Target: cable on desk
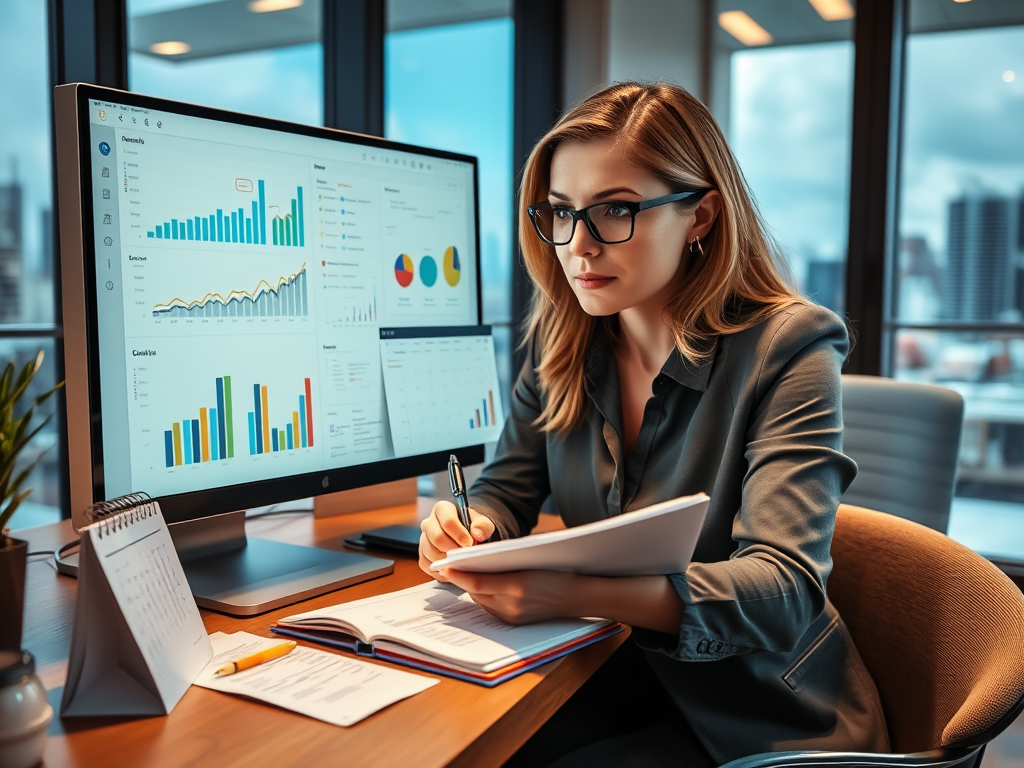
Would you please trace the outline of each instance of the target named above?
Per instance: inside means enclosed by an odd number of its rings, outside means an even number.
[[[39,556],[51,556],[55,555],[55,550],[42,550],[40,551],[27,552],[26,557],[29,558]]]
[[[294,514],[311,514],[313,511],[312,507],[308,508],[277,510],[278,503],[270,506],[264,511],[253,514],[246,513],[246,519],[249,520],[272,516]]]
[[[68,576],[72,576],[77,577],[78,569],[77,558],[75,562],[69,562],[69,556],[77,556],[78,552],[74,550],[80,546],[81,539],[76,539],[61,546],[54,554],[54,558],[56,566],[58,572]]]

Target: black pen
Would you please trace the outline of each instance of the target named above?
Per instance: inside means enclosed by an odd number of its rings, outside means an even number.
[[[455,500],[458,511],[460,521],[467,531],[470,531],[471,525],[463,475],[462,468],[455,455],[451,453],[449,461],[449,476],[451,491]]]

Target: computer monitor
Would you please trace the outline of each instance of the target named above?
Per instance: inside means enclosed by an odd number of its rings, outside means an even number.
[[[92,502],[144,491],[160,501],[199,604],[235,614],[255,613],[389,570],[392,563],[363,556],[244,538],[244,509],[438,471],[454,449],[464,464],[483,461],[483,444],[495,440],[502,420],[491,336],[481,317],[476,158],[361,135],[244,115],[83,84],[56,87],[55,100],[71,504],[76,530],[87,523],[83,513]]]

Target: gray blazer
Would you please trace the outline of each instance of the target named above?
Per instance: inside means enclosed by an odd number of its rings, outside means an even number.
[[[842,453],[841,367],[849,348],[846,327],[835,314],[814,304],[799,304],[779,312],[751,329],[717,339],[711,359],[696,368],[674,351],[655,380],[636,442],[628,457],[623,457],[620,395],[616,360],[606,333],[596,331],[589,348],[586,371],[589,410],[584,421],[566,435],[545,434],[533,426],[545,399],[536,382],[533,349],[515,386],[509,414],[494,457],[470,490],[471,505],[494,520],[502,537],[526,535],[536,524],[541,506],[549,494],[567,527],[617,515],[678,496],[706,491],[712,501],[688,571],[670,577],[685,605],[678,637],[640,629],[633,632],[658,677],[711,756],[720,763],[751,753],[789,749],[888,751],[888,738],[878,692],[843,623],[825,593],[836,508],[856,473],[856,464]]]

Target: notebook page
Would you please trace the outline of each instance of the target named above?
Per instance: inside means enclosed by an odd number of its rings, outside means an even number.
[[[86,529],[110,587],[139,649],[149,668],[164,701],[177,701],[213,654],[211,645],[162,515],[157,509],[147,516],[131,519],[121,526],[101,523]]]
[[[342,617],[371,639],[388,639],[420,650],[434,657],[485,671],[490,671],[588,633],[610,622],[576,619],[557,620],[522,626],[509,625],[492,616],[474,603],[468,594],[453,585],[430,582],[413,588],[282,619],[279,624],[300,626],[314,622],[317,617]]]

